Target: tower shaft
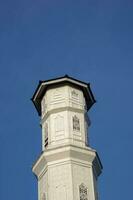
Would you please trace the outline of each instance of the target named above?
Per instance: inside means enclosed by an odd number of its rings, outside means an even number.
[[[82,82],[74,79],[67,76],[68,77],[62,77],[58,79],[41,82],[40,83],[34,95],[32,100],[36,107],[38,112],[41,117],[42,135],[42,153],[39,158],[36,162],[33,167],[33,171],[37,177],[38,181],[38,200],[98,200],[97,183],[97,179],[101,172],[102,166],[99,158],[95,150],[94,150],[89,146],[89,142],[88,131],[90,123],[89,118],[87,112],[92,105],[95,101],[92,93],[88,84]]]

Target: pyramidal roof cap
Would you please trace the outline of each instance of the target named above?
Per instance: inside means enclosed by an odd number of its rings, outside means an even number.
[[[81,81],[69,76],[66,74],[65,76],[56,78],[55,79],[51,79],[43,81],[39,81],[39,83],[34,93],[32,98],[31,99],[35,106],[37,110],[39,115],[41,115],[41,101],[45,93],[49,86],[54,86],[59,85],[64,83],[65,84],[70,84],[75,86],[79,88],[83,91],[86,101],[87,106],[87,110],[91,109],[90,108],[96,101],[94,97],[90,87],[90,83],[88,83]]]

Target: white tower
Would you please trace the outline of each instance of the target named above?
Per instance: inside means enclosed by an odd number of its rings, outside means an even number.
[[[36,162],[33,167],[33,171],[36,176],[38,180],[38,200],[98,200],[97,185],[97,179],[101,172],[102,168],[100,160],[96,151],[89,146],[88,128],[90,123],[87,112],[90,108],[95,102],[95,100],[91,91],[89,84],[80,81],[66,75],[66,76],[55,79],[44,81],[40,81],[38,86],[32,98],[32,100],[38,112],[41,117],[42,135],[42,152],[39,158]]]

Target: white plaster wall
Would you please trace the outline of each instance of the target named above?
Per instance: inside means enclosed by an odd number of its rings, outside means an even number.
[[[94,172],[93,173],[93,177],[94,187],[95,199],[98,200],[99,199],[98,196],[99,198],[98,192],[98,188],[97,183],[98,185],[97,180],[97,178]]]
[[[74,200],[79,200],[79,186],[83,183],[87,188],[87,190],[88,200],[95,200],[94,193],[94,189],[92,173],[92,167],[86,166],[88,165],[84,166],[86,165],[79,163],[73,163],[72,166],[72,174],[73,186]]]
[[[43,175],[38,181],[38,200],[45,200],[46,197],[47,200],[48,200],[48,171],[46,171]],[[45,195],[45,198],[44,197]]]
[[[71,169],[71,167],[70,163],[61,163],[57,165],[57,164],[54,165],[49,167],[49,196],[49,200],[73,200],[72,187]]]
[[[62,111],[54,113],[51,113],[47,119],[42,123],[42,148],[44,151],[45,147],[45,126],[47,122],[48,128],[48,144],[50,148],[53,146],[63,144],[73,144],[75,145],[85,147],[83,146],[87,145],[87,127],[85,122],[84,113],[80,112],[65,110],[67,111]],[[80,130],[74,130],[73,127],[73,117],[76,116],[79,120]]]
[[[64,107],[70,107],[83,110],[85,109],[85,99],[82,91],[73,87],[65,85],[66,86],[61,86],[56,88],[52,88],[47,90],[44,97],[42,99],[41,106],[42,114],[42,118],[44,117],[47,112],[52,110]]]
[[[97,190],[97,175],[99,170],[101,170],[96,156],[97,156],[94,150],[89,149],[85,148],[81,148],[67,145],[68,146],[63,146],[60,148],[51,149],[44,152],[43,153],[35,165],[33,169],[34,173],[37,175],[38,179],[38,189],[39,195],[38,199],[41,200],[45,200],[45,199],[43,199],[44,192],[47,198],[46,199],[47,200],[80,200],[79,195],[79,186],[84,185],[87,189],[87,199],[85,200],[96,200],[98,199]],[[96,164],[92,167],[94,158],[95,160]]]
[[[68,99],[67,94],[68,96],[68,93],[67,86],[60,86],[62,87],[52,88],[47,90],[44,97],[43,98],[41,103],[42,117],[42,119],[47,112],[52,110],[53,109],[62,108],[60,107],[65,107],[66,105],[66,99]]]

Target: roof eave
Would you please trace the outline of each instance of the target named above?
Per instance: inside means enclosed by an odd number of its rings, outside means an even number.
[[[56,84],[59,84],[64,82],[66,83],[70,83],[80,87],[84,93],[86,99],[88,103],[87,106],[87,111],[89,110],[96,101],[91,90],[90,85],[90,84],[83,82],[73,78],[66,75],[66,76],[55,79],[51,79],[46,81],[39,81],[39,83],[32,98],[31,99],[40,117],[41,113],[41,108],[40,104],[42,97],[45,93],[45,90],[46,92],[48,86]]]

